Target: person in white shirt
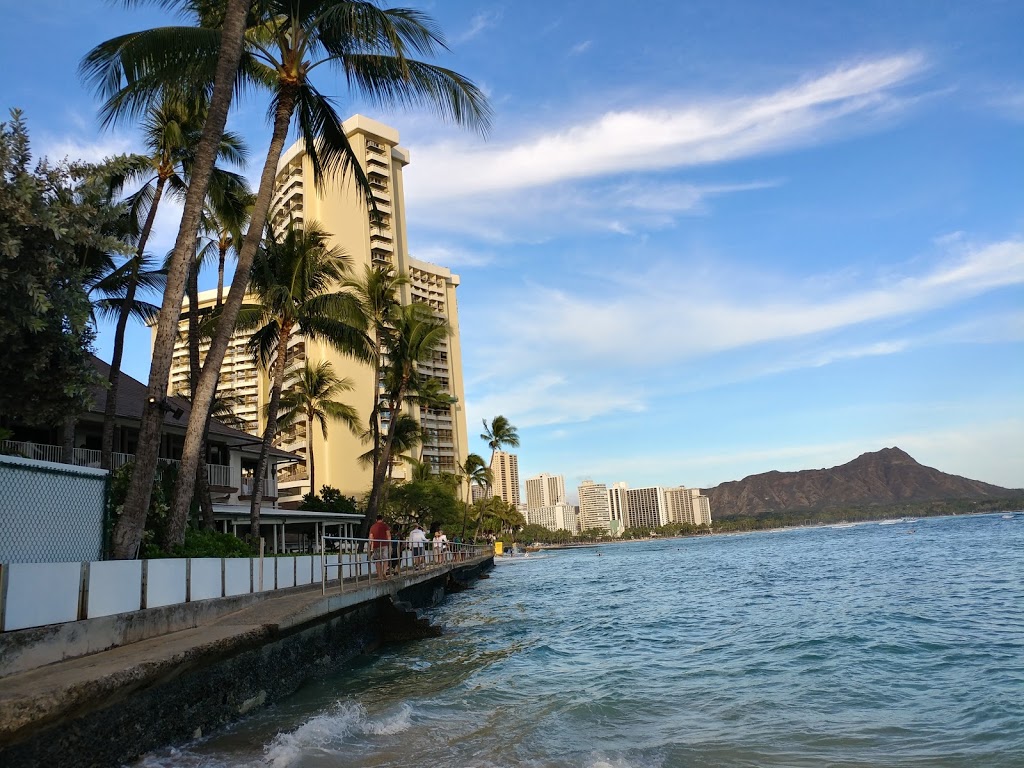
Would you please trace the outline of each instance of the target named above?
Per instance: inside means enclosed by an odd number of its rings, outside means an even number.
[[[424,554],[427,537],[420,524],[417,523],[409,535],[408,539],[413,559],[413,564],[414,568],[420,568],[424,563]]]
[[[433,540],[435,552],[436,552],[435,557],[441,560],[447,560],[447,549],[448,539],[441,529],[438,529],[435,534]]]

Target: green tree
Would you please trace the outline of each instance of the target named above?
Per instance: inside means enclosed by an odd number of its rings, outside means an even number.
[[[57,426],[78,415],[87,406],[96,377],[89,353],[95,330],[90,323],[91,305],[87,290],[86,251],[104,254],[118,251],[123,245],[111,232],[124,211],[110,204],[109,190],[101,180],[103,172],[95,166],[63,163],[53,166],[44,161],[33,166],[29,137],[20,110],[11,110],[11,119],[0,124],[0,302],[4,309],[0,317],[0,412],[26,425]]]
[[[488,488],[493,481],[492,472],[486,465],[482,457],[474,453],[470,453],[459,468],[461,477],[467,484],[467,491],[462,526],[461,536],[465,541],[466,533],[466,528],[472,495],[472,489],[474,485],[481,488]]]
[[[147,389],[147,402],[142,416],[136,454],[136,467],[113,538],[112,557],[123,559],[135,557],[140,546],[156,470],[163,413],[158,404],[163,400],[169,376],[187,275],[218,150],[236,84],[250,0],[225,0],[223,4],[207,4],[208,15],[200,19],[205,29],[167,28],[152,31],[156,34],[127,35],[102,44],[89,53],[81,64],[80,71],[105,100],[100,113],[105,124],[134,121],[155,103],[163,89],[177,85],[180,90],[201,87],[211,94],[203,131],[196,146],[189,188],[186,194],[182,218],[168,270],[167,282],[161,307]],[[201,46],[212,53],[213,64],[201,83],[197,83],[195,70],[182,61],[182,53],[193,49],[182,41],[184,36],[197,32],[206,37]],[[157,0],[187,10],[195,9],[190,1]],[[185,474],[195,472],[195,461]]]
[[[493,467],[495,453],[505,447],[516,447],[520,446],[519,437],[516,429],[505,416],[499,415],[492,419],[490,426],[485,419],[483,423],[484,431],[479,438],[485,441],[492,452],[490,463]]]
[[[327,246],[329,235],[314,221],[301,226],[292,221],[278,238],[269,234],[252,270],[251,289],[259,304],[251,316],[244,318],[238,327],[255,329],[250,341],[250,348],[261,366],[270,373],[271,389],[261,450],[256,470],[250,510],[252,536],[258,536],[264,477],[270,448],[278,430],[278,413],[290,351],[288,343],[293,331],[310,340],[323,340],[341,352],[367,361],[371,355],[365,344],[365,329],[349,323],[359,322],[361,317],[350,293],[332,290],[342,282],[348,269],[347,257],[339,249]],[[179,505],[176,497],[175,513]]]
[[[357,412],[352,406],[334,399],[343,392],[350,391],[354,386],[350,379],[337,377],[329,361],[322,361],[314,365],[307,358],[301,367],[292,371],[285,383],[285,389],[281,396],[280,413],[277,426],[283,429],[300,421],[305,420],[307,439],[307,459],[311,494],[316,494],[314,453],[312,445],[312,430],[315,424],[320,426],[323,438],[327,441],[329,420],[340,421],[358,436],[361,426]]]
[[[408,397],[419,392],[427,378],[419,370],[419,363],[432,358],[435,349],[442,343],[449,333],[448,325],[423,304],[412,304],[397,308],[385,340],[385,347],[387,363],[383,371],[385,402],[383,409],[394,423],[402,414]],[[383,438],[379,458],[375,466],[371,488],[367,504],[367,513],[363,528],[368,528],[369,522],[375,518],[387,480],[387,471],[394,449],[397,430],[389,429]]]
[[[365,175],[355,160],[330,100],[318,91],[309,78],[310,71],[326,64],[344,72],[349,85],[371,103],[383,105],[423,105],[458,123],[486,129],[490,113],[483,95],[470,81],[455,72],[408,57],[410,53],[432,56],[445,49],[445,43],[430,18],[415,10],[379,8],[375,2],[351,0],[265,0],[253,6],[245,36],[246,45],[239,75],[246,84],[271,90],[272,135],[248,231],[239,254],[232,286],[224,305],[224,321],[211,343],[200,384],[195,394],[182,457],[181,483],[191,484],[190,472],[197,460],[202,422],[212,397],[234,321],[239,312],[273,191],[278,164],[291,123],[296,123],[318,184],[334,173],[352,171],[369,202],[373,199]],[[204,29],[184,31],[179,28],[170,36],[161,30],[117,39],[97,49],[88,59],[97,80],[103,81],[135,64],[155,49],[177,55],[160,58],[148,72],[151,90],[159,87],[161,70],[171,63],[169,75],[178,80],[182,73],[213,72],[210,63],[221,38]],[[120,102],[146,98],[145,88],[140,86]],[[154,356],[166,354],[168,368],[173,350],[154,345]],[[176,506],[190,495],[191,487],[187,493],[176,492]],[[166,373],[163,362],[150,368]],[[196,11],[192,3],[175,3]]]

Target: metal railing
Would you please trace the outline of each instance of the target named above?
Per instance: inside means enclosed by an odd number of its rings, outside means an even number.
[[[382,582],[391,578],[417,572],[438,570],[454,563],[465,562],[492,551],[492,545],[457,543],[441,540],[428,540],[420,544],[415,544],[407,539],[376,540],[322,535],[320,541],[321,577],[322,592],[325,592],[328,581],[338,581],[343,592],[347,584],[357,586],[362,583]],[[331,569],[336,569],[334,577],[330,575]]]

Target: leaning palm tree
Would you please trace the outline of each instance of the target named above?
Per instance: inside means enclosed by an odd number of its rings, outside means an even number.
[[[489,426],[485,418],[483,422],[484,432],[480,435],[480,439],[485,441],[492,451],[490,465],[493,466],[495,453],[503,447],[518,447],[520,443],[517,431],[505,416],[500,415],[493,418]]]
[[[314,452],[312,442],[312,429],[315,424],[319,424],[324,441],[328,439],[328,420],[341,421],[355,434],[359,434],[361,426],[356,409],[335,399],[338,395],[353,388],[352,379],[337,377],[329,361],[322,361],[314,366],[307,358],[301,367],[291,371],[285,383],[285,390],[281,395],[278,427],[283,429],[304,419],[306,425],[307,459],[311,494],[316,495]]]
[[[136,245],[136,258],[126,262],[133,268],[128,271],[125,289],[125,303],[116,322],[103,426],[101,466],[109,468],[113,442],[114,424],[125,333],[140,277],[138,272],[152,231],[158,209],[166,192],[182,200],[187,190],[195,153],[206,116],[206,107],[201,98],[183,96],[165,91],[158,102],[147,113],[141,127],[146,154],[133,156],[139,160],[134,172],[127,174],[120,182],[126,185],[136,181],[141,182],[141,187],[128,198],[130,208],[136,219],[142,221]],[[244,163],[246,153],[241,140],[233,134],[223,134],[218,149],[218,158],[236,165]],[[238,181],[235,174],[215,168],[213,186],[228,186]]]
[[[474,485],[481,488],[487,488],[493,481],[492,471],[486,466],[483,458],[477,454],[471,452],[459,468],[460,475],[467,483],[467,492],[461,537],[465,540],[468,516],[472,495],[472,489]]]
[[[284,383],[284,373],[289,361],[289,341],[294,331],[309,340],[323,340],[341,352],[365,361],[369,361],[370,353],[365,344],[365,329],[358,326],[361,316],[352,296],[346,292],[333,290],[347,274],[348,260],[340,249],[327,246],[328,235],[315,221],[299,226],[292,220],[280,236],[268,235],[252,272],[251,289],[259,307],[250,347],[261,366],[270,372],[271,389],[260,455],[255,475],[250,510],[252,536],[258,537],[263,488],[269,450],[278,430],[278,414]]]
[[[215,64],[203,84],[210,96],[207,116],[195,152],[190,181],[161,307],[147,389],[147,401],[141,420],[133,479],[112,538],[112,557],[120,559],[134,558],[140,545],[150,502],[159,449],[163,412],[158,404],[162,401],[169,377],[189,262],[199,227],[199,222],[235,87],[251,0],[227,0],[222,4],[206,4],[206,9],[218,18],[203,18],[209,38],[216,38]],[[181,46],[174,43],[176,35],[164,33],[164,44],[141,41],[134,55],[122,56],[122,43],[133,36],[102,43],[83,60],[80,71],[106,99],[101,111],[104,124],[135,120],[153,104],[163,89],[175,83],[188,87],[195,85],[194,72],[180,65]],[[172,5],[171,0],[162,0],[164,5]]]

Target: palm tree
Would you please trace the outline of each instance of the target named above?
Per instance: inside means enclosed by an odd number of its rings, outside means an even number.
[[[329,99],[317,90],[308,74],[325,63],[344,72],[349,85],[371,103],[384,106],[419,105],[433,109],[445,119],[486,130],[490,112],[483,94],[472,82],[453,71],[410,58],[408,54],[435,55],[447,47],[432,19],[416,10],[379,8],[373,0],[265,0],[254,6],[245,35],[245,50],[239,71],[240,82],[272,91],[273,130],[249,229],[239,254],[234,280],[224,306],[224,321],[212,343],[194,399],[182,455],[182,466],[173,506],[186,507],[191,497],[192,471],[198,456],[201,426],[215,387],[235,319],[239,312],[272,197],[278,164],[290,126],[296,123],[318,183],[337,173],[353,173],[372,211],[372,194]],[[144,67],[154,59],[147,54],[177,50],[171,71],[176,78],[183,72],[212,72],[211,59],[216,54],[218,37],[205,28],[186,32],[177,27],[169,34],[162,30],[123,36],[94,50],[87,58],[96,80],[102,82],[130,67]],[[144,98],[147,84],[153,93],[159,81],[159,67],[167,65],[169,56],[160,56],[134,93],[124,96],[110,108]],[[166,354],[166,360],[150,367],[167,374],[173,349],[154,346],[154,356]],[[199,2],[165,0],[196,12]]]
[[[180,199],[187,190],[195,148],[200,136],[205,118],[205,108],[200,99],[179,97],[164,91],[160,99],[146,114],[141,127],[147,155],[134,155],[135,166],[114,182],[115,188],[139,180],[142,187],[127,199],[135,221],[141,221],[145,212],[145,219],[138,231],[135,259],[127,260],[124,302],[117,318],[108,382],[102,438],[101,466],[109,469],[113,443],[114,426],[125,332],[140,278],[139,272],[160,203],[166,190]],[[239,165],[244,161],[245,153],[239,139],[232,134],[225,134],[218,148],[218,157]]]
[[[205,123],[194,154],[190,183],[170,265],[157,330],[147,390],[147,401],[141,421],[133,477],[113,536],[112,557],[120,559],[134,558],[140,545],[150,501],[159,448],[163,412],[160,406],[169,376],[189,261],[198,231],[200,217],[229,111],[242,54],[247,15],[251,6],[251,0],[226,0],[223,6],[206,6],[221,13],[217,20],[208,19],[211,35],[217,39],[216,63],[208,80],[210,96]],[[136,56],[124,57],[117,52],[121,46],[117,40],[106,43],[93,50],[82,62],[81,71],[107,99],[101,111],[105,124],[132,119],[144,113],[162,89],[175,81],[187,80],[190,73],[179,66],[180,46],[172,35],[163,34],[164,44],[148,45],[144,39]]]
[[[379,392],[382,364],[381,350],[399,306],[398,289],[409,283],[409,278],[387,267],[366,265],[362,277],[348,278],[343,286],[357,297],[368,328],[369,344],[374,351],[372,400],[369,418],[369,438],[372,443],[370,454],[374,474],[381,456],[381,397]]]
[[[483,422],[484,432],[480,435],[480,439],[484,440],[491,449],[492,453],[490,463],[493,467],[495,453],[503,447],[518,447],[520,443],[516,428],[510,423],[506,417],[500,415],[493,418],[489,426],[485,418]]]
[[[447,337],[450,329],[445,321],[435,316],[429,308],[422,303],[400,306],[395,312],[391,327],[387,332],[384,347],[387,361],[383,369],[383,381],[385,393],[385,407],[393,423],[402,413],[408,397],[417,395],[427,378],[418,371],[418,364],[431,358],[435,350]],[[363,527],[368,528],[369,522],[376,517],[386,480],[386,471],[391,459],[397,430],[389,429],[382,441],[380,455],[375,466]]]
[[[487,488],[493,481],[492,472],[486,465],[482,457],[474,453],[469,453],[459,469],[460,473],[467,483],[467,494],[461,536],[465,540],[468,515],[472,496],[472,487],[475,485],[481,488]]]
[[[353,384],[350,379],[337,377],[329,361],[322,361],[314,366],[307,358],[301,368],[292,370],[285,384],[285,390],[281,396],[278,426],[284,428],[304,419],[306,424],[307,458],[311,494],[316,495],[314,452],[312,442],[312,427],[319,423],[325,442],[328,436],[328,420],[342,421],[354,434],[359,434],[361,426],[356,409],[335,399],[340,393],[352,390]]]
[[[277,432],[279,408],[289,354],[288,342],[294,330],[308,340],[324,340],[343,353],[368,361],[371,355],[365,344],[365,329],[358,326],[361,317],[354,298],[345,291],[330,291],[342,281],[348,269],[348,258],[338,249],[327,246],[329,235],[312,221],[300,227],[292,220],[280,237],[268,236],[252,271],[251,290],[258,302],[257,318],[249,318],[242,327],[257,328],[250,341],[250,348],[263,368],[270,371],[271,391],[261,450],[255,476],[250,511],[252,537],[258,537],[260,513],[268,453]]]

